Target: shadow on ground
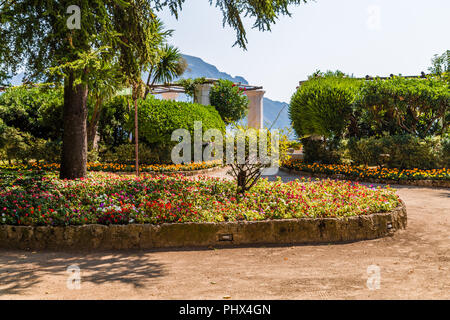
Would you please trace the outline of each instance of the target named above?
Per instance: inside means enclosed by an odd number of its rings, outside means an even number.
[[[163,265],[151,260],[148,256],[144,257],[141,253],[137,252],[111,253],[106,252],[92,253],[50,253],[24,252],[20,256],[16,252],[12,253],[6,252],[2,252],[0,259],[0,296],[10,294],[20,294],[24,291],[34,286],[38,286],[42,282],[44,277],[55,274],[62,274],[65,282],[69,275],[67,268],[72,265],[77,265],[80,269],[83,275],[83,280],[97,284],[116,282],[123,284],[131,284],[137,288],[142,287],[145,281],[163,276]]]

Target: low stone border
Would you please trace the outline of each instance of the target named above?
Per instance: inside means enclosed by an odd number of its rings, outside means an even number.
[[[280,170],[286,172],[300,175],[310,177],[325,178],[345,180],[373,183],[396,185],[403,185],[420,186],[427,187],[446,188],[450,188],[450,180],[389,180],[370,178],[365,178],[351,177],[341,174],[332,174],[332,175],[321,173],[314,173],[305,171],[301,171],[282,167],[281,166]]]
[[[99,249],[103,250],[114,249],[143,249],[189,247],[218,247],[240,245],[275,244],[338,243],[373,239],[391,235],[397,230],[406,228],[407,222],[407,215],[405,206],[401,201],[401,205],[390,213],[379,213],[363,216],[355,216],[344,218],[301,219],[271,220],[251,222],[246,221],[217,223],[193,223],[150,225],[94,225],[55,227],[41,226],[37,227],[0,225],[0,248],[9,249],[50,249],[54,250],[65,249]]]

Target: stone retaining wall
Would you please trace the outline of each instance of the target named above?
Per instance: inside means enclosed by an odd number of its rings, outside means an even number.
[[[337,243],[373,239],[391,235],[397,230],[406,228],[407,216],[405,207],[403,203],[391,213],[381,213],[364,216],[357,216],[342,218],[271,220],[251,222],[246,221],[217,223],[195,223],[148,225],[94,225],[55,227],[41,226],[37,227],[0,225],[0,248],[9,249],[26,249],[37,250],[41,249],[62,250],[98,249],[102,250],[117,249],[143,249],[189,247],[218,247],[240,245],[275,244]]]
[[[402,185],[420,186],[427,187],[446,188],[450,188],[450,180],[390,180],[386,179],[364,178],[351,177],[341,174],[333,174],[333,175],[321,173],[314,173],[310,172],[291,169],[281,167],[280,170],[286,172],[300,175],[308,177],[327,178],[333,179],[348,180],[352,181],[373,183],[395,185],[393,184]]]

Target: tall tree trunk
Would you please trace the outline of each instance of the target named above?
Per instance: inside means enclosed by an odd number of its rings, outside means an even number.
[[[74,85],[74,76],[72,73],[65,79],[64,94],[63,125],[63,141],[60,174],[60,178],[65,179],[73,179],[86,177],[87,169],[87,129],[86,125],[87,119],[87,100],[88,90],[87,85],[83,84]]]

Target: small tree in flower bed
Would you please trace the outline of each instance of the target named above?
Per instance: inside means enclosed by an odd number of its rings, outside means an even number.
[[[259,131],[239,126],[237,126],[235,131],[228,136],[225,149],[227,161],[230,165],[231,169],[229,173],[236,179],[237,189],[237,193],[244,193],[248,191],[258,182],[264,170],[272,165],[278,166],[278,163],[273,163],[270,157],[273,156],[278,159],[279,144],[273,144],[271,132],[263,129]],[[227,147],[232,143],[232,148]]]

